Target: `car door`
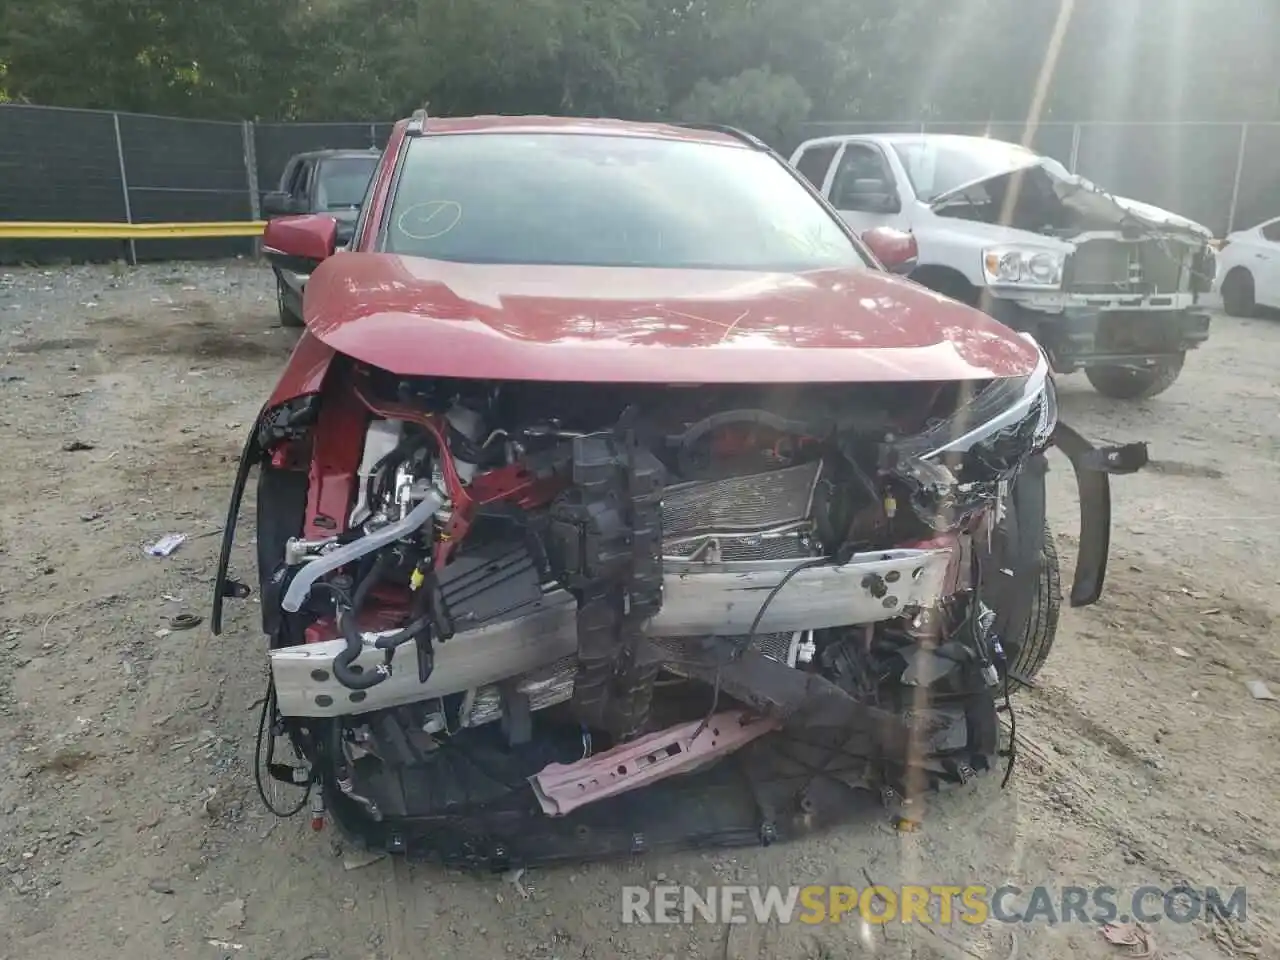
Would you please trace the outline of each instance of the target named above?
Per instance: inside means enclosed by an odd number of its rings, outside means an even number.
[[[901,200],[891,168],[880,148],[873,143],[850,141],[843,145],[828,184],[827,195],[831,203],[851,227],[860,234],[874,227],[883,226],[905,229]]]
[[[291,214],[305,214],[312,211],[312,187],[316,162],[314,158],[304,157],[296,161],[296,168],[289,172],[283,189],[287,192],[288,207]],[[275,268],[279,280],[282,286],[279,292],[281,303],[297,316],[302,316],[302,298],[307,280],[307,274]]]
[[[304,162],[301,158],[295,157],[288,161],[275,189],[261,195],[261,212],[268,219],[276,217],[292,215],[300,212],[294,207],[293,192]]]
[[[1273,308],[1280,308],[1280,218],[1261,225],[1258,231],[1258,239],[1252,246],[1250,261],[1256,265],[1253,270],[1255,277],[1255,300],[1261,305]]]
[[[301,161],[290,187],[290,196],[294,209],[299,213],[313,212],[312,195],[312,189],[316,164],[315,160],[311,158],[306,158]]]
[[[803,148],[793,160],[794,168],[821,193],[826,185],[828,172],[840,149],[840,143],[818,142]]]
[[[289,160],[280,178],[276,191],[282,193],[287,195],[291,193],[292,186],[297,177],[300,166],[302,162],[300,158],[294,157]]]

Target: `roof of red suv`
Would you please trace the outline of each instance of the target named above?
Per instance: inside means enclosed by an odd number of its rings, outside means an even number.
[[[410,134],[424,135],[472,133],[550,132],[572,134],[587,134],[659,138],[742,146],[752,146],[747,136],[724,129],[609,119],[542,116],[427,117],[420,131],[409,129]],[[412,121],[401,121],[408,125]]]

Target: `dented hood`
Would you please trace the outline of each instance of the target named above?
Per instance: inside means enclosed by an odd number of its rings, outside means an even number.
[[[1192,233],[1205,239],[1212,239],[1214,234],[1208,227],[1164,209],[1125,197],[1113,196],[1111,199],[1142,220],[1154,226]]]
[[[929,202],[930,208],[936,210],[972,188],[1022,171],[1036,170],[1049,178],[1060,200],[1090,222],[1121,229],[1126,225],[1140,225],[1154,232],[1190,235],[1204,239],[1212,239],[1213,233],[1207,227],[1158,207],[1135,200],[1114,195],[1084,177],[1070,173],[1059,163],[1051,158],[1029,154],[1009,152],[1004,163],[994,165],[990,173],[940,194]]]
[[[844,382],[983,379],[1028,375],[1036,366],[1038,348],[985,315],[897,277],[864,269],[837,269],[798,274],[735,271],[466,264],[387,254],[340,253],[319,266],[306,287],[304,314],[309,331],[333,350],[400,375],[548,381],[680,383]]]

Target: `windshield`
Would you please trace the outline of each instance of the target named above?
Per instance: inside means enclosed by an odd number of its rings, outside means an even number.
[[[321,210],[335,210],[360,206],[378,161],[378,156],[363,157],[342,157],[323,160],[319,168],[317,194],[317,207]]]
[[[1063,178],[1071,176],[1058,162],[1015,144],[982,138],[954,138],[923,137],[917,140],[893,141],[893,148],[905,168],[914,192],[921,201],[928,203],[945,194],[971,183],[1040,164]]]
[[[841,226],[781,162],[765,152],[728,145],[626,136],[532,133],[481,133],[425,136],[410,143],[390,213],[385,249],[391,252],[459,262],[665,268],[705,268],[792,272],[824,268],[869,265]]]

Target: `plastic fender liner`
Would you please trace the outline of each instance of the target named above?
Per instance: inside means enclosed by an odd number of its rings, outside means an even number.
[[[251,423],[240,457],[224,525],[218,564],[215,576],[213,602],[210,619],[210,632],[216,636],[221,634],[223,601],[228,596],[242,596],[241,591],[230,582],[228,572],[240,508],[250,472],[257,463],[260,452],[259,443],[260,416]]]
[[[1147,443],[1136,443],[1113,447],[1097,448],[1074,430],[1060,422],[1055,426],[1051,442],[1066,455],[1071,462],[1077,478],[1080,503],[1080,533],[1078,557],[1070,597],[1071,607],[1089,606],[1097,602],[1102,593],[1110,547],[1111,507],[1109,475],[1135,473],[1148,463]]]
[[[305,434],[315,422],[320,399],[318,394],[300,394],[278,405],[263,407],[251,425],[242,450],[224,525],[219,561],[216,573],[210,627],[213,635],[220,635],[223,600],[229,597],[240,599],[248,598],[250,591],[246,586],[229,578],[228,571],[241,504],[251,470],[262,462],[280,441],[296,440]]]

